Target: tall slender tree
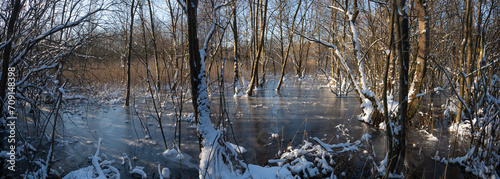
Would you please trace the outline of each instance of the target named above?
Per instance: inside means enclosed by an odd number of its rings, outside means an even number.
[[[252,64],[251,79],[247,93],[248,97],[249,96],[253,95],[253,90],[257,85],[258,81],[258,70],[259,72],[258,66],[260,62],[259,62],[262,55],[262,52],[264,48],[265,35],[267,18],[267,14],[268,0],[264,0],[263,7],[260,6],[260,3],[253,3],[251,4],[256,4],[255,6],[257,8],[253,18],[255,23],[259,18],[258,14],[261,14],[260,19],[260,35],[258,35],[259,39],[255,38],[254,44],[255,44],[253,49],[257,50],[255,55],[253,55]],[[254,24],[254,35],[258,34],[257,33],[257,23]]]
[[[153,45],[154,51],[155,66],[156,74],[156,85],[158,92],[161,90],[161,85],[160,80],[161,82],[160,76],[161,76],[160,72],[159,61],[159,56],[158,52],[156,36],[155,29],[155,22],[153,16],[154,16],[151,4],[151,0],[147,0],[149,12],[150,21],[151,25],[151,32]]]
[[[467,87],[469,80],[466,81],[466,78],[470,79],[464,76],[465,73],[471,71],[467,68],[471,66],[469,63],[472,59],[472,37],[470,37],[472,30],[471,31],[472,24],[471,19],[472,21],[472,0],[466,0],[466,8],[464,17],[463,32],[463,45],[460,52],[459,61],[459,70],[460,68],[459,77],[459,93],[458,98],[460,98],[458,104],[456,117],[455,122],[457,123],[461,122],[463,109],[465,108],[468,103],[468,99],[469,95]],[[463,105],[462,101],[465,103]]]
[[[234,42],[233,43],[234,63],[234,81],[233,79],[234,94],[236,95],[240,92],[241,88],[239,78],[239,60],[238,47],[239,49],[238,42],[238,34],[237,15],[238,17],[237,10],[237,0],[234,0],[233,3],[232,10],[233,20],[232,29]]]
[[[276,91],[279,91],[281,88],[283,80],[285,74],[286,66],[290,53],[290,49],[292,48],[293,42],[293,37],[295,28],[295,24],[296,18],[298,14],[299,10],[301,6],[302,0],[299,0],[298,4],[293,16],[292,20],[291,29],[289,30],[288,37],[288,44],[283,57],[282,55],[282,61],[281,59],[282,64],[280,78],[278,84],[276,88]],[[280,19],[283,21],[287,21],[287,19]],[[282,11],[281,9],[280,13],[284,13]],[[284,4],[284,2],[281,2],[281,4]]]
[[[0,84],[0,97],[1,101],[0,110],[1,116],[4,116],[3,112],[5,101],[7,86],[8,73],[7,72],[11,61],[11,57],[10,57],[14,40],[14,32],[15,24],[19,15],[21,7],[21,1],[19,0],[12,0],[11,3],[11,14],[10,18],[8,22],[7,32],[7,36],[8,40],[4,48],[3,55],[2,68],[2,72]]]
[[[394,150],[395,146],[394,145],[394,134],[391,126],[392,122],[388,107],[388,101],[387,97],[389,89],[389,85],[390,83],[388,78],[389,74],[390,65],[394,48],[393,49],[394,43],[394,24],[396,8],[395,9],[394,3],[391,3],[389,20],[388,27],[389,28],[388,33],[389,38],[388,43],[388,48],[390,51],[386,58],[386,63],[384,75],[384,87],[383,91],[384,111],[384,119],[386,126],[386,133],[387,137],[386,144],[388,152],[387,151],[388,164],[396,163],[395,159],[397,159],[397,154]],[[385,177],[387,177],[390,171],[394,170],[394,167],[387,167],[387,169],[385,172]]]
[[[409,96],[408,94],[409,99],[408,118],[412,118],[417,111],[420,99],[415,96],[422,90],[425,76],[426,70],[428,51],[428,40],[429,36],[428,19],[429,18],[427,10],[426,0],[418,0],[414,3],[417,11],[418,29],[418,45],[417,60],[416,58],[417,65],[413,75],[413,79],[409,91]]]
[[[130,104],[130,99],[131,79],[131,59],[132,51],[133,39],[133,35],[134,15],[134,8],[135,0],[132,0],[130,8],[130,16],[131,20],[129,28],[129,41],[128,45],[127,62],[127,78],[126,91],[125,106],[129,106]]]

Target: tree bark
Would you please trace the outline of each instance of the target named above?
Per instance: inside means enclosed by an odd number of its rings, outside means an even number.
[[[466,84],[468,84],[469,83],[464,80],[466,80],[464,75],[462,74],[469,70],[466,68],[470,66],[469,63],[472,57],[472,56],[469,57],[469,53],[472,55],[471,46],[472,42],[468,42],[472,40],[472,38],[468,36],[470,36],[471,29],[471,22],[469,22],[469,18],[471,20],[472,10],[472,4],[471,0],[467,0],[466,3],[466,9],[464,19],[465,17],[464,30],[464,34],[463,38],[465,42],[463,46],[462,51],[460,51],[459,62],[459,68],[461,69],[459,73],[459,94],[458,98],[463,98],[465,102],[465,104],[468,104],[468,93],[466,93],[467,89]],[[460,122],[462,118],[462,112],[464,107],[462,103],[460,101],[458,104],[456,116],[456,123],[460,123]],[[468,51],[464,57],[464,51]],[[467,65],[463,64],[467,62]]]
[[[156,69],[156,83],[158,93],[161,90],[160,75],[159,58],[156,39],[155,29],[155,25],[153,17],[152,9],[151,4],[151,0],[147,0],[148,4],[149,13],[150,17],[151,27],[152,38],[154,50],[154,54]]]
[[[472,20],[473,12],[473,7],[472,0],[467,0],[467,8],[468,14],[466,24],[466,28],[465,28],[467,35],[467,42],[466,63],[466,74],[470,74],[472,71],[473,65],[475,60],[473,58],[475,50],[474,51],[473,40],[473,24]],[[465,104],[470,105],[470,101],[472,84],[472,77],[475,75],[468,75],[466,78],[466,86],[465,86],[467,90],[465,92]]]
[[[238,41],[238,37],[237,18],[237,0],[234,0],[233,3],[233,10],[232,8],[233,14],[233,24],[232,28],[234,43],[233,49],[234,57],[234,81],[233,79],[234,94],[237,95],[241,89],[239,88],[241,88],[239,80],[239,66]]]
[[[394,40],[394,26],[395,10],[394,6],[392,6],[388,25],[390,30],[388,32],[389,38],[388,45],[389,43],[388,49],[392,50],[387,54],[385,70],[384,75],[384,87],[383,91],[384,111],[384,120],[386,124],[386,133],[387,137],[386,144],[388,152],[387,155],[388,160],[387,163],[389,164],[396,163],[395,159],[397,159],[397,153],[393,152],[394,146],[393,148],[394,140],[393,131],[391,127],[391,116],[388,110],[388,101],[387,97],[389,88],[389,83],[388,79],[390,66],[393,52]],[[389,171],[393,171],[395,168],[387,167],[384,178],[388,178]]]
[[[291,47],[293,43],[293,36],[295,25],[295,21],[302,2],[302,0],[299,0],[297,8],[293,16],[291,27],[291,29],[289,33],[289,42],[287,46],[287,47],[284,58],[282,55],[282,68],[279,81],[277,87],[276,86],[276,91],[280,91],[282,84],[284,76],[285,70],[289,55]]]
[[[398,7],[399,11],[402,15],[400,17],[400,43],[398,44],[400,63],[400,75],[399,108],[399,117],[398,121],[401,126],[401,130],[398,137],[399,143],[399,157],[396,170],[396,173],[401,173],[404,169],[405,154],[406,144],[406,129],[407,117],[408,95],[408,79],[409,57],[409,28],[408,15],[406,11],[408,7],[406,5],[406,0],[399,0]]]
[[[131,63],[132,47],[133,37],[133,33],[134,15],[134,6],[135,0],[132,0],[131,8],[130,10],[131,20],[129,32],[129,42],[128,46],[127,65],[127,80],[125,104],[125,106],[129,106],[130,104],[130,97],[131,79],[131,66],[130,68]]]
[[[15,39],[14,38],[14,28],[15,22],[16,22],[19,15],[20,9],[21,9],[20,0],[15,0],[17,1],[11,1],[12,3],[12,10],[11,17],[10,17],[7,29],[7,36],[8,40],[4,50],[3,56],[2,67],[2,73],[0,87],[0,93],[1,103],[0,107],[1,116],[4,116],[3,110],[4,108],[6,92],[7,82],[9,63],[10,65],[10,57],[12,49],[12,45]]]
[[[426,70],[428,51],[428,39],[429,35],[428,28],[428,22],[427,18],[428,18],[427,11],[426,0],[418,0],[414,3],[417,11],[418,27],[418,43],[417,64],[416,68],[414,72],[413,78],[409,92],[409,99],[408,118],[410,119],[416,114],[420,100],[421,99],[415,96],[422,90],[425,76]]]
[[[261,22],[260,27],[260,33],[259,38],[260,36],[259,43],[255,42],[257,45],[256,47],[258,48],[256,56],[254,55],[252,71],[251,79],[248,91],[247,90],[247,95],[250,96],[253,94],[253,89],[257,86],[258,80],[258,68],[259,60],[260,60],[264,45],[266,25],[267,16],[267,12],[268,0],[264,0],[264,8],[262,11],[263,16],[262,14],[260,21]],[[258,17],[254,17],[255,20]]]

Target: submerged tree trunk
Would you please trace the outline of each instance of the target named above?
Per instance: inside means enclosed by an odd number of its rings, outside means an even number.
[[[228,165],[229,156],[225,153],[228,149],[220,131],[217,131],[212,125],[210,118],[210,111],[206,77],[204,60],[206,56],[207,47],[216,27],[216,23],[214,22],[211,30],[205,39],[203,47],[200,51],[199,47],[199,43],[197,35],[197,14],[198,0],[186,0],[184,6],[187,15],[189,63],[191,82],[191,90],[192,102],[197,129],[200,149],[201,149],[200,155],[199,178],[210,178],[215,177],[209,175],[216,175],[223,170],[232,171],[228,168],[222,169],[220,168]],[[215,6],[214,12],[220,7],[222,6]],[[213,15],[215,19],[215,12]]]
[[[276,86],[276,91],[280,91],[283,81],[286,66],[289,56],[291,47],[293,43],[293,36],[294,32],[295,24],[296,17],[300,8],[302,1],[303,0],[299,0],[297,8],[293,16],[291,27],[291,29],[289,33],[289,41],[284,57],[282,55],[282,68],[279,81],[277,87]]]
[[[208,100],[208,95],[205,72],[205,65],[204,61],[206,53],[199,50],[199,44],[197,36],[197,12],[198,0],[186,0],[186,8],[188,31],[188,40],[189,62],[191,81],[191,89],[192,103],[194,111],[194,115],[197,127],[200,149],[206,150],[202,148],[212,146],[211,142],[214,137],[215,130],[212,125],[210,119],[210,110]],[[200,165],[200,177],[202,174],[202,169]],[[208,161],[199,161],[203,163]]]
[[[257,54],[255,55],[254,56],[251,75],[251,79],[248,91],[247,90],[247,95],[250,96],[253,94],[253,90],[257,85],[259,80],[258,79],[258,68],[259,60],[260,60],[264,45],[265,36],[266,24],[267,16],[267,12],[268,0],[264,0],[264,6],[261,10],[262,15],[260,21],[261,22],[260,27],[260,33],[259,38],[260,36],[259,42],[255,41],[256,46],[254,47],[258,48],[257,50]],[[257,16],[253,18],[255,19],[259,18]],[[255,30],[257,29],[255,26]]]
[[[358,68],[357,69],[359,76],[357,80],[353,78],[351,82],[357,86],[354,91],[358,94],[358,98],[362,104],[362,106],[369,106],[373,107],[373,110],[363,110],[360,120],[373,125],[377,125],[383,121],[383,114],[382,106],[379,100],[374,93],[370,91],[365,75],[363,60],[361,56],[361,50],[359,44],[359,39],[357,34],[356,23],[356,19],[359,12],[357,8],[357,0],[352,3],[354,8],[353,13],[346,8],[345,10],[334,6],[329,6],[329,8],[334,9],[343,13],[347,16],[349,22],[350,30],[352,39],[351,39],[353,46],[354,51],[354,55],[356,56]],[[343,64],[344,68],[348,68],[348,66]],[[367,101],[364,100],[367,99]]]

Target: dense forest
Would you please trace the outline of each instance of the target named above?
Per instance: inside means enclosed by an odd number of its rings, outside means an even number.
[[[419,178],[428,176],[426,171],[414,172],[412,152],[427,140],[426,157],[443,167],[434,171],[434,177],[460,177],[499,178],[500,166],[500,2],[493,0],[277,0],[87,0],[5,0],[0,3],[0,52],[2,56],[0,86],[1,109],[0,128],[0,156],[1,178],[193,178]],[[347,136],[341,127],[326,128],[328,121],[321,121],[326,127],[324,136],[332,135],[335,140],[320,139],[322,135],[302,125],[315,124],[313,117],[303,114],[287,117],[289,121],[300,121],[290,136],[282,133],[284,127],[265,115],[254,116],[268,121],[273,131],[269,138],[276,146],[266,154],[265,162],[258,162],[258,154],[250,160],[246,150],[259,151],[256,145],[239,145],[240,137],[232,128],[246,116],[254,113],[244,110],[232,111],[242,101],[250,101],[248,106],[279,116],[274,110],[289,110],[294,101],[274,106],[250,103],[271,96],[275,101],[293,95],[295,84],[302,84],[301,89],[326,90],[333,100],[353,102],[355,125],[369,127],[360,135]],[[118,120],[110,123],[132,125],[126,138],[103,134],[101,130],[113,130],[93,127],[90,117],[118,109],[126,111],[126,122]],[[128,157],[124,149],[112,154],[106,147],[124,139],[135,151],[149,146],[167,158],[160,161]],[[80,160],[67,161],[62,153],[70,148],[81,149],[75,145],[82,145],[82,151],[96,151]],[[298,109],[319,110],[319,101],[305,102]],[[178,169],[165,163],[176,159]],[[186,167],[183,161],[196,163],[196,167]],[[344,108],[335,104],[326,110]],[[75,131],[90,131],[80,137]],[[116,161],[121,157],[123,167]]]

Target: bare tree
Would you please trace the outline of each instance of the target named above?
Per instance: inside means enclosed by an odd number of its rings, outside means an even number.
[[[276,91],[278,91],[282,88],[281,87],[283,80],[285,74],[286,66],[289,56],[291,47],[292,47],[293,41],[293,36],[295,28],[295,21],[301,6],[302,0],[299,0],[298,4],[293,16],[292,21],[291,27],[289,31],[288,32],[288,43],[284,56],[280,57],[282,58],[281,62],[282,64],[280,78],[278,84],[276,88]],[[280,12],[281,13],[283,13],[284,9],[284,7],[281,7]],[[284,6],[284,2],[281,2],[281,6]],[[280,19],[280,21],[285,21],[285,19]]]
[[[389,166],[386,172],[386,176],[389,173],[400,174],[404,169],[405,164],[406,140],[407,107],[408,105],[408,84],[409,50],[410,47],[409,42],[409,30],[408,15],[406,11],[407,6],[405,0],[397,0],[397,11],[396,16],[399,22],[399,26],[396,26],[396,30],[398,39],[400,39],[397,45],[399,53],[400,64],[399,87],[399,107],[398,111],[399,113],[397,119],[393,124],[394,127],[391,130],[397,140],[393,144],[393,151],[396,156],[388,156],[388,162]]]
[[[130,102],[130,98],[131,80],[131,60],[133,40],[133,34],[134,14],[134,8],[135,0],[132,0],[130,8],[130,16],[131,20],[129,30],[129,42],[128,46],[127,63],[127,78],[126,91],[125,106],[129,106]]]
[[[191,75],[191,96],[193,103],[194,115],[197,127],[200,149],[201,149],[200,158],[200,164],[199,177],[201,178],[212,177],[222,170],[220,167],[227,165],[227,161],[234,157],[227,153],[228,149],[226,143],[221,135],[221,132],[216,130],[212,125],[210,118],[210,110],[205,72],[205,65],[204,60],[207,54],[208,45],[217,25],[216,20],[214,20],[211,30],[208,33],[205,39],[202,49],[200,49],[197,35],[197,14],[198,0],[187,0],[185,1],[177,1],[181,4],[187,15],[189,56],[189,64]],[[215,11],[228,4],[226,3],[215,6],[212,15],[215,19]],[[233,170],[228,168],[228,172]],[[224,163],[223,166],[219,164]]]
[[[419,0],[415,2],[415,6],[417,10],[418,28],[418,50],[416,62],[417,66],[413,74],[413,79],[409,90],[408,99],[409,106],[408,111],[408,117],[412,118],[417,111],[420,99],[416,97],[423,87],[426,70],[428,51],[428,38],[429,40],[428,15],[426,1],[424,0]]]
[[[6,43],[5,41],[5,48],[3,52],[2,71],[2,74],[0,84],[0,95],[1,103],[0,107],[1,111],[1,116],[3,117],[4,115],[3,110],[4,112],[4,108],[7,86],[7,81],[8,73],[7,73],[11,60],[11,56],[12,46],[14,42],[14,26],[16,22],[20,12],[21,6],[20,0],[14,0],[16,1],[11,1],[11,15],[8,23],[7,32],[7,37],[8,39]]]
[[[155,24],[153,16],[153,12],[151,4],[151,0],[147,0],[148,4],[149,13],[151,26],[151,31],[153,44],[154,50],[154,55],[156,71],[156,84],[157,90],[158,92],[161,90],[160,75],[161,77],[160,70],[159,61],[159,57],[156,38],[155,28]]]
[[[390,83],[388,78],[391,59],[393,53],[394,39],[394,25],[396,9],[394,3],[391,3],[390,14],[388,28],[389,28],[388,33],[389,38],[388,43],[388,49],[391,51],[387,55],[384,76],[384,87],[382,97],[383,95],[384,107],[384,118],[387,138],[386,142],[387,150],[388,150],[387,155],[388,159],[393,159],[397,158],[397,154],[394,150],[395,146],[394,147],[395,141],[393,130],[391,126],[392,122],[391,116],[389,113],[388,105],[388,101],[387,97],[389,88],[389,83]],[[385,177],[387,177],[390,171],[394,170],[394,168],[387,167],[387,169],[385,172]],[[394,160],[389,160],[392,161]]]
[[[233,3],[232,9],[233,21],[232,29],[234,42],[233,46],[234,60],[234,81],[233,79],[234,94],[236,95],[240,92],[241,88],[240,82],[239,79],[239,60],[238,47],[239,49],[238,42],[238,34],[237,15],[238,17],[237,10],[237,0],[234,0]]]
[[[258,81],[258,70],[259,72],[258,66],[264,47],[265,33],[266,29],[267,15],[268,0],[264,0],[263,7],[260,7],[260,0],[259,3],[249,3],[252,5],[250,6],[255,5],[255,14],[252,15],[252,8],[250,8],[251,10],[251,16],[253,17],[255,24],[253,25],[254,27],[254,34],[255,39],[253,43],[254,43],[254,48],[252,48],[256,54],[251,56],[255,57],[252,60],[252,64],[251,79],[248,90],[246,92],[249,97],[253,94],[253,90],[257,85]],[[260,26],[257,26],[257,19],[260,19]],[[258,33],[257,28],[260,27],[259,32],[260,30],[260,35],[257,36]],[[257,37],[261,38],[257,40]],[[259,17],[259,13],[260,15],[261,13],[260,18]]]

